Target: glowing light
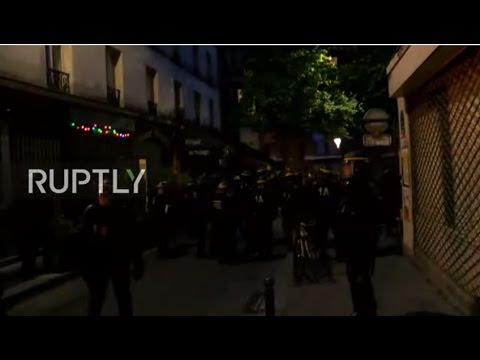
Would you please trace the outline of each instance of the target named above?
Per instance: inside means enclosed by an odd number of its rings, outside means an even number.
[[[74,127],[78,130],[83,130],[83,132],[91,132],[94,134],[102,135],[107,136],[113,136],[119,138],[126,138],[130,137],[130,133],[126,132],[119,132],[115,129],[113,129],[111,125],[105,125],[98,127],[98,125],[94,124],[90,126],[86,125],[76,125],[75,121],[68,124],[72,127]]]
[[[341,138],[335,138],[334,140],[335,146],[336,144],[337,149],[339,149],[341,144],[342,140]]]

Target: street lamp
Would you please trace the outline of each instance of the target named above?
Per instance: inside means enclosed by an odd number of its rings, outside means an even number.
[[[341,138],[334,138],[334,142],[338,150],[339,148],[340,150],[340,147],[342,140]]]

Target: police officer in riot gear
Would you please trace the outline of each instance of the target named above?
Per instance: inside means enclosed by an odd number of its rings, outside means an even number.
[[[170,242],[174,239],[176,230],[174,209],[175,203],[174,195],[170,185],[168,182],[162,181],[156,187],[156,194],[153,196],[151,204],[152,212],[151,216],[154,224],[157,223],[157,251],[159,256],[163,257],[168,256]]]
[[[98,199],[96,203],[88,206],[84,212],[81,231],[82,241],[80,252],[80,267],[81,273],[88,287],[90,295],[88,312],[89,316],[100,316],[106,294],[108,282],[112,282],[114,293],[116,297],[120,316],[133,316],[132,300],[130,290],[130,275],[137,281],[143,276],[143,262],[140,245],[134,235],[134,219],[127,207],[118,199],[112,198],[110,181],[105,181],[103,188],[103,192],[98,194]]]
[[[3,282],[2,280],[4,280],[0,278],[0,317],[2,317],[6,316],[5,306],[4,304],[3,295],[4,291]]]
[[[314,185],[314,189],[316,204],[316,242],[319,250],[322,263],[327,273],[329,279],[333,281],[332,260],[328,254],[329,243],[328,242],[329,231],[333,226],[334,218],[335,220],[336,205],[335,201],[336,191],[333,179],[330,174],[320,173]]]
[[[281,209],[283,230],[285,235],[286,244],[288,249],[292,249],[293,243],[293,236],[297,219],[296,218],[296,209],[298,201],[297,202],[298,193],[300,189],[300,178],[293,172],[287,171],[284,178],[282,187],[281,200]]]
[[[276,204],[273,193],[267,184],[265,179],[259,178],[257,181],[257,185],[254,192],[254,208],[252,221],[254,230],[254,244],[261,258],[266,259],[272,256],[273,246],[273,237],[272,224],[276,214]]]
[[[241,203],[241,220],[240,233],[244,243],[245,247],[244,251],[246,256],[251,255],[255,249],[254,242],[254,232],[255,230],[253,221],[254,201],[254,178],[249,170],[244,170],[240,176],[240,189],[239,196]]]
[[[203,257],[207,256],[206,242],[207,238],[207,233],[210,211],[211,213],[211,201],[207,187],[202,178],[199,178],[190,188],[190,195],[192,202],[193,209],[192,210],[193,215],[192,224],[194,236],[197,238],[197,257]]]
[[[234,261],[236,246],[236,220],[235,218],[236,212],[234,208],[234,192],[230,184],[226,181],[222,181],[218,186],[213,199],[213,214],[212,218],[213,232],[213,247],[214,255],[217,256],[220,263],[231,263]]]

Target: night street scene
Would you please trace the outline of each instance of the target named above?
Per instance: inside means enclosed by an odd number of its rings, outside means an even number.
[[[471,46],[404,45],[400,46],[225,46],[157,45],[0,45],[0,313],[1,317],[30,316],[474,316],[480,314],[480,122],[480,47]]]

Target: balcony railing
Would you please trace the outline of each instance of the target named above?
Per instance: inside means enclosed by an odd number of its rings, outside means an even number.
[[[174,110],[174,114],[175,120],[179,121],[184,120],[185,116],[185,112],[183,108],[178,108]]]
[[[216,82],[213,76],[214,75],[209,75],[211,76],[207,76],[206,79],[207,85],[208,83],[211,87],[215,87],[216,86]]]
[[[70,93],[69,78],[69,74],[55,69],[49,68],[48,67],[47,75],[47,79],[48,87],[49,87],[56,90],[68,93]]]
[[[156,119],[157,117],[157,104],[151,101],[148,101],[148,115],[153,118]]]
[[[107,100],[109,104],[119,107],[120,105],[120,90],[116,89],[112,87],[108,86],[107,89]]]

